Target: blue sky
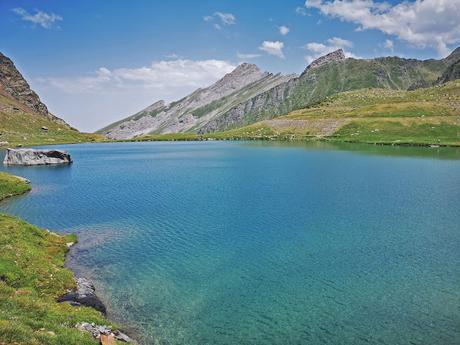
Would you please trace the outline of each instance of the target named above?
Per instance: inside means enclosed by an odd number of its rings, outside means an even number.
[[[343,48],[349,56],[365,58],[392,55],[420,58],[439,58],[460,44],[460,0],[418,0],[408,1],[350,0],[306,0],[255,1],[232,0],[176,1],[73,1],[67,0],[45,1],[0,1],[0,50],[13,60],[52,111],[79,129],[92,131],[120,118],[127,116],[160,99],[171,101],[179,98],[199,87],[209,85],[243,61],[255,63],[261,68],[271,72],[300,73],[312,59],[333,49]]]

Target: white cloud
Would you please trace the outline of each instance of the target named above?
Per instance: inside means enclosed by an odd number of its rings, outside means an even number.
[[[261,50],[267,53],[267,54],[275,56],[280,58],[283,59],[285,58],[283,51],[284,45],[284,43],[279,41],[264,41],[260,47],[258,48]]]
[[[213,14],[221,19],[222,24],[227,25],[232,25],[236,24],[236,18],[233,14],[229,13],[216,12]]]
[[[290,32],[290,28],[286,26],[283,25],[278,27],[279,31],[280,34],[284,36],[288,34]]]
[[[393,5],[387,2],[372,0],[306,0],[305,4],[306,8],[317,8],[322,14],[360,25],[357,30],[376,29],[388,34],[396,36],[400,39],[420,48],[431,47],[436,48],[440,56],[446,56],[450,50],[448,46],[460,43],[460,22],[459,18],[460,8],[460,0],[424,0],[406,1]]]
[[[326,43],[312,42],[305,44],[304,48],[309,51],[309,54],[305,56],[306,63],[310,63],[321,56],[325,55],[338,49],[343,49],[346,57],[352,57],[356,58],[358,57],[346,49],[353,47],[353,42],[338,37],[334,37],[327,40]]]
[[[353,42],[341,38],[335,37],[331,38],[326,41],[332,46],[334,46],[344,48],[352,48],[353,46]]]
[[[214,21],[213,26],[218,30],[222,29],[222,26],[236,25],[236,16],[231,13],[216,12],[211,16],[207,16],[203,17],[203,20],[210,23]]]
[[[243,60],[248,59],[252,59],[260,57],[260,54],[248,53],[243,53],[237,52],[237,55],[238,59]]]
[[[384,47],[385,48],[391,50],[392,52],[394,48],[394,44],[392,40],[386,39],[383,45]]]
[[[113,69],[102,67],[94,72],[87,75],[73,77],[63,76],[50,76],[32,79],[32,85],[42,97],[53,113],[61,116],[79,129],[86,130],[95,130],[122,117],[136,112],[157,100],[163,99],[169,102],[179,99],[198,88],[208,86],[233,70],[236,66],[227,61],[210,59],[206,60],[177,59],[156,61],[149,65],[135,68],[117,68]]]
[[[302,16],[308,16],[308,14],[305,8],[298,6],[300,7],[296,7],[295,12],[297,15]]]
[[[46,29],[50,29],[56,22],[63,21],[63,17],[53,13],[48,13],[41,11],[37,10],[35,14],[32,14],[22,8],[15,8],[11,10],[21,17],[22,20],[27,21],[40,26]]]

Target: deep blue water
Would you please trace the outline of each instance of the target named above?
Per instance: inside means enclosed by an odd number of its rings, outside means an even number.
[[[416,344],[437,345],[460,344],[460,159],[459,149],[400,148],[347,145],[340,147],[290,145],[263,143],[201,142],[191,143],[152,143],[89,144],[61,146],[72,154],[75,164],[63,167],[18,167],[1,169],[29,178],[34,186],[31,194],[0,203],[0,211],[20,216],[37,225],[57,231],[79,233],[80,243],[70,259],[70,265],[78,272],[92,277],[109,306],[110,316],[142,334],[146,344],[188,344],[192,345],[325,344]]]

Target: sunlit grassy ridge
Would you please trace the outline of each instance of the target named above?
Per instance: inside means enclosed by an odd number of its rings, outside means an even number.
[[[22,145],[26,146],[35,145],[72,143],[84,142],[99,141],[104,139],[101,135],[82,133],[67,126],[51,120],[47,117],[29,112],[21,105],[14,100],[1,94],[0,95],[0,142],[9,142],[1,146],[13,146]]]
[[[63,236],[38,228],[12,216],[0,214],[0,345],[8,344],[33,345],[43,344],[58,345],[88,345],[99,344],[89,335],[74,328],[75,324],[81,321],[109,324],[100,313],[91,308],[83,307],[73,307],[66,303],[61,305],[55,300],[75,285],[72,272],[64,268],[65,255],[68,249],[66,243],[76,241],[76,237],[72,235]],[[0,173],[0,199],[28,191],[31,187],[26,182],[13,176]]]
[[[286,115],[263,121],[244,127],[223,132],[205,134],[200,136],[191,134],[170,134],[166,136],[150,136],[141,138],[141,140],[171,140],[218,139],[306,140],[330,140],[390,144],[404,144],[427,145],[431,144],[448,145],[460,145],[460,81],[456,80],[440,86],[409,91],[378,89],[367,89],[345,92],[329,98],[318,104],[307,108],[294,111]]]

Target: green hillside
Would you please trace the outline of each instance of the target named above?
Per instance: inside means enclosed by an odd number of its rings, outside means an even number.
[[[186,135],[150,136],[141,138],[141,140],[165,140],[222,139],[297,140],[322,140],[394,144],[435,145],[460,145],[460,79],[438,86],[410,91],[379,89],[366,89],[344,92],[326,99],[317,105],[294,111],[284,116],[280,116],[270,120],[264,120],[248,126],[227,131],[200,135]]]
[[[278,116],[322,102],[325,98],[343,92],[368,88],[379,88],[393,90],[410,90],[425,87],[433,86],[442,81],[443,75],[445,81],[456,79],[457,70],[456,65],[460,60],[460,49],[456,49],[448,58],[440,60],[424,60],[406,59],[398,57],[389,57],[370,59],[357,59],[340,57],[340,51],[334,52],[335,56],[331,58],[329,62],[315,67],[308,67],[298,78],[278,87],[263,93],[237,108],[232,109],[209,125],[202,133],[237,128],[263,120],[271,119]]]

